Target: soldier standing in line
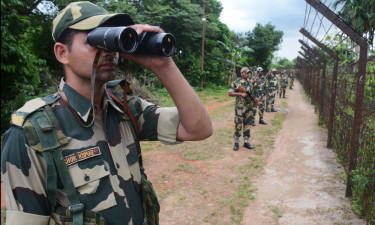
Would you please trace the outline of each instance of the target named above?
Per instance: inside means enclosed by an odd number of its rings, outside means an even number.
[[[276,112],[278,111],[274,109],[275,98],[276,94],[276,91],[278,95],[279,91],[279,87],[277,75],[276,76],[277,71],[274,67],[269,75],[267,79],[268,83],[268,101],[266,107],[266,112]],[[271,108],[271,110],[269,110],[269,109],[269,104]]]
[[[289,89],[293,89],[295,76],[295,70],[291,70],[290,76],[290,80]]]
[[[281,97],[282,95],[284,99],[285,98],[286,90],[288,83],[288,77],[286,73],[286,69],[285,71],[284,69],[281,75],[281,80],[280,85],[281,83],[280,87],[281,85],[280,94],[280,99]]]
[[[267,124],[263,119],[265,108],[266,102],[267,88],[266,79],[264,75],[263,74],[263,68],[259,66],[256,70],[256,74],[253,79],[252,82],[254,89],[254,97],[258,99],[262,104],[259,105],[259,124],[267,125]],[[253,109],[253,114],[254,120],[256,119],[255,118],[258,106],[255,105]],[[255,121],[253,123],[252,125],[255,126]]]
[[[253,92],[252,86],[250,82],[250,78],[251,72],[248,67],[242,67],[240,73],[241,73],[241,77],[235,80],[231,85],[231,86],[227,96],[236,97],[235,108],[235,115],[234,119],[235,125],[234,142],[234,146],[233,150],[236,151],[239,149],[239,139],[241,136],[241,130],[243,135],[244,141],[244,147],[248,149],[253,149],[254,147],[249,143],[250,137],[250,127],[254,119],[252,109],[254,107],[254,103],[247,94]],[[238,88],[239,86],[243,87],[247,93],[239,91]]]

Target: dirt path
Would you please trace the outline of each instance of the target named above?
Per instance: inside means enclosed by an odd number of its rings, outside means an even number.
[[[259,225],[270,224],[355,224],[366,224],[361,220],[356,218],[350,209],[351,206],[347,198],[343,197],[345,193],[345,185],[338,178],[343,175],[343,171],[335,159],[335,155],[332,150],[326,148],[327,136],[326,130],[318,126],[318,118],[314,112],[314,108],[304,96],[300,85],[296,84],[294,90],[287,90],[287,98],[288,108],[280,109],[288,112],[283,127],[276,139],[274,151],[269,156],[264,175],[257,182],[258,191],[254,202],[245,211],[243,224]]]

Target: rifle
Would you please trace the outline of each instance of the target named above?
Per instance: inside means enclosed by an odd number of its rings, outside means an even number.
[[[258,105],[263,104],[258,100],[248,91],[246,91],[246,89],[242,86],[239,85],[237,88],[237,90],[242,91],[242,92],[247,93],[248,96]]]

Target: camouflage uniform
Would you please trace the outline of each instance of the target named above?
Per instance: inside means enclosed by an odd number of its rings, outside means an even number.
[[[294,72],[291,72],[289,77],[290,79],[289,89],[293,89],[295,76]]]
[[[281,85],[280,94],[280,99],[282,95],[284,99],[285,98],[286,90],[288,83],[288,77],[286,73],[283,73],[281,76],[281,80],[280,85],[281,83],[280,87]]]
[[[237,138],[241,137],[241,130],[243,130],[243,137],[248,140],[250,137],[250,127],[253,121],[254,121],[254,117],[252,111],[254,104],[252,100],[250,100],[250,97],[244,98],[240,96],[236,96],[235,109],[235,115],[234,119],[235,125],[235,132],[233,138]],[[243,87],[248,91],[252,92],[253,90],[250,83],[249,84],[249,80],[246,81],[242,78],[237,78],[231,85],[229,92],[240,92],[235,88],[239,85]]]
[[[270,104],[272,110],[274,108],[274,104],[275,100],[276,92],[277,91],[279,87],[277,75],[272,73],[271,72],[268,76],[268,101],[266,107],[266,109],[268,109]]]
[[[261,76],[258,81],[254,84],[254,97],[258,99],[258,100],[263,104],[259,105],[259,120],[263,120],[263,117],[265,109],[266,101],[267,89],[267,85],[265,76]],[[253,114],[254,118],[256,115],[257,107],[255,104],[255,107],[253,109]]]
[[[83,123],[88,123],[92,119],[91,103],[62,80],[59,87],[65,94],[72,108],[71,109],[63,102],[58,93],[29,101],[12,115],[12,127],[5,133],[2,145],[1,165],[7,209],[7,224],[54,224],[58,221],[63,221],[65,215],[69,212],[66,208],[70,205],[66,192],[58,175],[56,203],[59,214],[51,213],[46,191],[46,161],[41,153],[33,149],[37,143],[29,143],[24,132],[30,125],[27,119],[33,112],[45,105],[49,104],[60,123],[61,129],[69,141],[62,147],[62,154],[76,190],[80,202],[84,204],[85,209],[100,213],[105,220],[107,224],[142,224],[144,219],[140,189],[141,175],[137,152],[137,141],[133,135],[128,122],[129,118],[123,113],[122,108],[109,94],[105,93],[103,104],[103,118],[96,114],[93,126],[85,128],[79,122],[71,110],[76,112]],[[169,143],[176,143],[176,136],[179,119],[177,108],[161,108],[135,96],[128,96],[128,104],[133,106],[138,110],[134,115],[138,124],[140,133],[139,140],[157,140]]]

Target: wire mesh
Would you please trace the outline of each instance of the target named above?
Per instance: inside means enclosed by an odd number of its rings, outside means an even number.
[[[346,33],[345,33],[306,2],[304,29],[309,31],[312,37],[328,47],[338,55],[338,61],[337,80],[334,80],[334,59],[327,54],[320,57],[320,61],[315,61],[303,55],[297,59],[297,76],[315,107],[315,111],[319,111],[320,119],[328,126],[330,122],[331,112],[333,116],[331,131],[332,148],[336,151],[339,160],[352,180],[353,201],[361,208],[361,212],[370,224],[375,224],[375,73],[375,62],[373,42],[366,40],[369,44],[366,62],[360,56],[361,47]],[[353,146],[353,136],[358,138],[358,147],[356,151],[355,169],[350,171],[350,163]],[[328,0],[324,4],[337,15],[345,11],[346,4],[339,5],[334,9],[332,2]],[[361,30],[366,21],[351,28],[365,39],[371,36]],[[314,45],[310,38],[303,36],[301,40],[310,45]],[[365,65],[366,71],[364,76],[359,74],[360,65]],[[360,115],[359,126],[359,135],[355,134],[356,126],[358,115]],[[323,59],[328,59],[327,66],[322,66]],[[363,5],[370,6],[370,0]],[[334,102],[330,102],[334,96]],[[356,112],[360,106],[360,112]],[[323,83],[323,73],[325,78]]]

